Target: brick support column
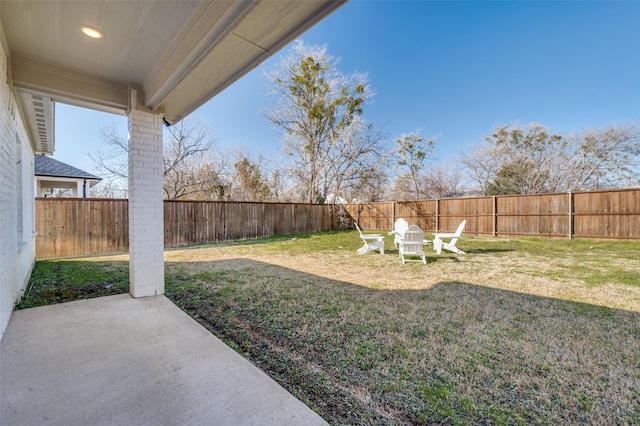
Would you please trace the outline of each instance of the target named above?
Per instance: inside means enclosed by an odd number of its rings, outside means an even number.
[[[128,112],[129,148],[129,201],[128,205],[130,269],[130,293],[134,298],[164,294],[164,260],[163,195],[162,191],[163,179],[163,158],[162,117],[147,111],[138,104],[138,92],[130,88],[130,107]]]

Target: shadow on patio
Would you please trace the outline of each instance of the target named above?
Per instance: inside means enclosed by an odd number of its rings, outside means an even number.
[[[0,424],[9,425],[200,425],[206,424],[245,425],[326,424],[322,419],[261,371],[224,344],[163,296],[135,299],[126,294],[15,311],[0,346],[1,371],[0,376],[1,400]]]

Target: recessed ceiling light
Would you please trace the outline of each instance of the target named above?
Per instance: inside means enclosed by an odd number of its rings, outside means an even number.
[[[103,34],[98,30],[94,28],[89,26],[84,25],[79,28],[82,32],[82,33],[91,38],[98,39],[102,38]]]

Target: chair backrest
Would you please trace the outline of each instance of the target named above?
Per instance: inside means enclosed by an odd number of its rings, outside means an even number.
[[[458,227],[453,237],[450,242],[451,245],[455,245],[457,241],[460,237],[466,224],[466,220],[463,220]]]
[[[458,227],[455,233],[456,236],[459,237],[461,235],[466,224],[466,219],[462,221]]]
[[[359,233],[361,238],[362,238],[362,232],[357,223],[357,222],[354,221],[354,224]]]
[[[403,236],[405,232],[408,228],[408,224],[406,220],[405,220],[401,218],[397,220],[396,220],[394,224],[394,230],[393,228],[394,238],[394,244],[397,245],[402,241]]]
[[[396,234],[403,235],[406,230],[407,230],[409,226],[406,220],[401,218],[397,220],[396,220],[394,224],[394,230]]]
[[[424,233],[422,229],[417,225],[411,225],[404,233],[401,249],[404,254],[423,254],[424,237]]]

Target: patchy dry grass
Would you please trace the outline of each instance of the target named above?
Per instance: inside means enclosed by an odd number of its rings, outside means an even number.
[[[428,264],[401,264],[393,247],[385,254],[355,255],[360,241],[353,232],[338,232],[166,251],[166,296],[333,424],[640,424],[640,241],[610,242],[528,239],[495,239],[463,238],[458,244],[468,255],[428,255]],[[112,286],[112,276],[126,280],[127,256],[113,256],[78,260],[38,262],[25,307],[38,303],[39,287],[50,289],[56,283],[83,281],[79,288]],[[95,270],[96,281],[84,281]]]

